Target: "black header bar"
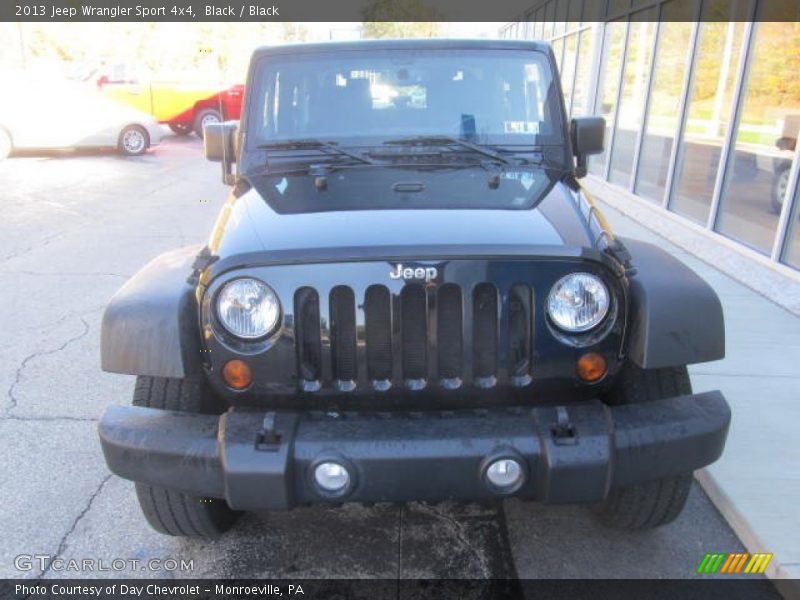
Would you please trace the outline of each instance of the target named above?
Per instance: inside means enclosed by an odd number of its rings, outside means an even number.
[[[531,19],[536,8],[554,0],[229,0],[1,0],[0,5],[0,21],[51,22],[261,22],[277,21],[298,22],[408,21],[433,22],[507,22]],[[769,20],[800,21],[800,0],[756,0],[772,4]],[[620,3],[607,0],[586,0],[584,10],[587,15],[584,20],[615,17],[611,12],[620,10]],[[644,14],[647,9],[664,4],[665,0],[649,0],[636,3],[636,10]],[[704,20],[726,20],[726,11],[704,11]],[[684,20],[677,11],[661,11],[660,20]]]

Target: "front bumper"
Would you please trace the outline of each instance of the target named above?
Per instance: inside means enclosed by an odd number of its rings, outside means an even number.
[[[436,413],[376,414],[277,412],[232,409],[220,417],[133,407],[109,407],[98,426],[105,458],[112,472],[124,478],[181,491],[198,496],[224,498],[232,508],[241,510],[284,509],[297,505],[328,502],[438,501],[450,499],[467,501],[484,500],[504,495],[487,484],[483,471],[494,458],[516,458],[523,466],[525,481],[512,495],[552,503],[589,503],[603,500],[611,488],[692,471],[715,461],[723,451],[730,420],[730,409],[719,391],[609,408],[598,401],[566,406]],[[352,483],[343,495],[331,496],[316,488],[312,475],[314,467],[322,460],[334,460],[349,468]]]

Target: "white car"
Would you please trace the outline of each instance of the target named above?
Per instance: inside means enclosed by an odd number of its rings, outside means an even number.
[[[149,148],[160,143],[163,135],[162,129],[152,116],[112,101],[90,87],[83,84],[57,80],[10,78],[0,78],[0,146],[0,159],[7,157],[14,149],[114,147],[122,154],[132,156],[143,154]]]

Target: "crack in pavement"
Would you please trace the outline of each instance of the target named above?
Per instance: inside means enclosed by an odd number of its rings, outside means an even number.
[[[31,417],[19,416],[7,414],[0,417],[0,421],[6,420],[13,421],[29,421],[38,422],[59,421],[82,422],[99,422],[99,418],[83,417],[61,416]]]
[[[55,354],[63,350],[71,344],[87,336],[90,330],[90,326],[83,316],[79,316],[80,320],[83,325],[83,331],[77,335],[70,338],[57,348],[52,350],[41,351],[37,351],[25,357],[16,371],[14,380],[8,390],[7,395],[9,399],[9,404],[5,410],[5,416],[10,416],[11,411],[19,406],[19,402],[14,393],[15,388],[18,386],[21,380],[22,373],[29,363],[33,360],[40,357]]]
[[[36,249],[49,245],[51,241],[65,234],[67,232],[62,231],[49,236],[45,238],[40,242],[24,249],[5,256],[0,259],[0,264],[22,256]]]
[[[418,504],[417,509],[434,517],[439,519],[448,526],[462,547],[470,550],[475,557],[481,573],[475,577],[486,579],[491,577],[491,570],[488,557],[470,541],[466,534],[464,525],[448,514],[431,505],[422,504]]]
[[[41,276],[84,276],[88,277],[97,276],[103,276],[116,277],[126,279],[130,278],[132,276],[122,274],[107,272],[39,272],[25,270],[27,271],[0,271],[0,274],[7,275],[18,275]]]
[[[54,560],[61,556],[67,545],[67,539],[75,530],[78,524],[89,511],[94,501],[100,493],[108,481],[112,478],[112,474],[108,474],[103,479],[95,491],[91,495],[87,504],[74,520],[69,528],[62,537],[55,554],[51,556],[51,560],[48,562],[47,566],[36,579],[42,579],[50,570]]]

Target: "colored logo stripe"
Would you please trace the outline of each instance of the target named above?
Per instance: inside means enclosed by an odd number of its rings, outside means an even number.
[[[743,572],[749,574],[763,574],[772,558],[773,553],[758,553],[751,555],[747,553],[706,553],[695,571],[699,574],[714,574],[718,572],[721,574],[734,574]]]
[[[716,573],[726,556],[725,554],[717,554],[707,553],[704,557],[697,569],[697,573],[706,574],[711,574]]]
[[[773,555],[772,553],[762,553],[760,554],[754,554],[744,571],[746,573],[757,573],[759,574],[764,573]]]

